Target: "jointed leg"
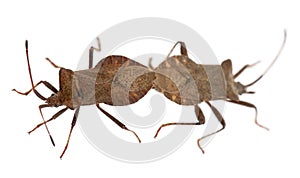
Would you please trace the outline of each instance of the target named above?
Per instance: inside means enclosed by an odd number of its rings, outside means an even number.
[[[71,128],[68,136],[67,142],[63,151],[60,157],[61,160],[63,156],[68,147],[68,146],[72,132],[73,129],[76,124],[77,121],[80,108],[81,107],[77,108],[75,111],[75,115],[74,113],[73,119],[71,124]]]
[[[183,55],[188,56],[186,46],[184,42],[179,41],[175,43],[175,44],[171,49],[168,55],[167,54],[167,58],[169,58],[171,54],[177,45],[180,44],[181,46],[180,51],[181,49],[181,55]]]
[[[59,111],[55,114],[49,119],[44,123],[44,122],[41,123],[36,126],[35,128],[28,132],[30,134],[31,133],[41,126],[57,118],[58,117],[68,109],[67,107]]]
[[[169,53],[166,58],[167,59],[168,59],[175,48],[179,43],[181,45],[180,50],[181,51],[181,55],[188,56],[188,55],[185,43],[180,41],[176,42],[175,44],[171,49]],[[152,64],[152,58],[150,58],[148,64],[149,68],[153,70],[154,68]]]
[[[152,70],[154,70],[154,68],[152,64],[152,58],[153,57],[149,58],[148,67]]]
[[[43,122],[45,126],[51,141],[53,145],[54,147],[55,145],[55,144],[53,139],[48,128],[45,120],[42,113],[41,109],[47,107],[53,107],[47,104],[44,104],[39,106],[39,110],[43,120]]]
[[[60,68],[58,69],[63,68],[57,65],[48,58],[45,59],[49,62],[50,62],[51,65],[56,68]]]
[[[114,122],[120,127],[125,130],[132,132],[136,137],[138,140],[140,144],[141,142],[141,141],[137,134],[133,131],[128,129],[125,125],[118,120],[103,109],[98,105],[100,104],[96,104],[97,108],[102,112]]]
[[[221,124],[222,126],[222,128],[212,133],[206,135],[202,137],[197,140],[198,146],[202,152],[203,154],[204,152],[204,151],[200,144],[200,142],[201,140],[217,133],[221,131],[225,128],[226,124],[225,121],[222,116],[217,109],[213,106],[207,101],[206,102],[212,110],[215,115]]]
[[[205,123],[205,117],[202,111],[198,105],[195,105],[194,107],[195,111],[198,121],[199,122],[191,123],[181,122],[177,122],[162,124],[157,131],[154,137],[155,138],[157,137],[160,130],[164,127],[172,125],[200,125]]]
[[[59,92],[58,91],[55,87],[48,82],[46,81],[41,81],[37,83],[34,87],[35,89],[38,85],[43,84],[49,89],[55,93]],[[18,91],[15,89],[11,90],[17,92],[19,94],[23,95],[27,95],[34,89],[32,88],[26,92],[22,92]],[[45,100],[45,97],[41,96],[43,97],[40,99]],[[39,95],[38,97],[40,98]]]
[[[257,112],[258,114],[256,106],[250,103],[244,101],[234,100],[228,100],[230,99],[226,100],[226,101],[237,104],[248,107],[254,108],[255,110],[255,124],[262,128],[267,129],[265,130],[269,130],[268,128],[258,123],[257,116]]]
[[[98,48],[92,47],[94,46],[90,47],[89,52],[89,69],[93,67],[93,54],[94,50],[99,51],[101,50],[100,40],[97,36],[96,40],[97,38]]]

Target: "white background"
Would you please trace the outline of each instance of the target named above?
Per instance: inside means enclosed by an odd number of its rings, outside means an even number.
[[[212,1],[208,3],[184,1],[109,1],[105,2],[95,1],[68,2],[64,1],[39,2],[27,0],[28,1],[9,1],[9,3],[0,2],[0,52],[1,68],[0,82],[1,114],[0,133],[1,147],[0,156],[1,166],[0,177],[61,177],[65,176],[72,177],[128,176],[133,177],[155,177],[159,176],[192,177],[227,177],[232,176],[253,177],[274,176],[299,177],[297,164],[300,158],[298,101],[300,88],[298,84],[300,48],[299,6],[288,1],[252,1],[247,3],[238,1]],[[248,83],[260,74],[273,59],[281,44],[284,27],[288,32],[287,44],[280,58],[265,78],[251,88],[258,92],[254,95],[242,96],[243,100],[255,103],[258,108],[260,122],[270,128],[269,133],[253,124],[254,110],[227,103],[224,115],[228,127],[216,137],[206,148],[204,156],[199,150],[195,142],[201,133],[196,129],[184,146],[167,158],[152,163],[134,164],[119,162],[100,153],[91,146],[81,133],[79,127],[75,127],[69,148],[63,160],[58,159],[67,137],[73,112],[68,112],[49,125],[57,145],[54,149],[51,145],[43,128],[28,136],[26,132],[41,121],[37,106],[43,102],[32,94],[26,97],[11,92],[12,87],[27,91],[30,87],[25,58],[24,40],[28,39],[30,43],[30,54],[33,73],[35,81],[46,80],[58,87],[58,72],[43,59],[48,56],[59,65],[75,69],[79,58],[86,47],[98,34],[115,24],[135,18],[151,16],[169,18],[184,23],[198,32],[210,45],[220,61],[228,58],[232,59],[235,71],[245,64],[262,61],[258,66],[246,72],[240,79]],[[57,109],[50,109],[44,112],[47,119]],[[175,109],[181,106],[169,102]],[[155,133],[156,126],[150,133]]]

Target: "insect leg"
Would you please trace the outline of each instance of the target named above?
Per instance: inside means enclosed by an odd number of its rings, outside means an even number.
[[[185,43],[180,41],[176,42],[175,44],[171,49],[168,55],[167,54],[167,58],[169,58],[171,54],[177,45],[179,44],[181,45],[180,49],[181,53],[181,55],[188,56],[188,55]],[[149,68],[153,70],[154,68],[152,65],[152,58],[150,58],[148,64]]]
[[[63,151],[60,157],[61,160],[63,156],[68,147],[68,146],[72,132],[73,129],[76,124],[80,108],[79,106],[75,111],[71,125],[71,127],[68,137],[67,142]]]
[[[152,57],[149,58],[148,67],[152,70],[154,70],[154,68],[152,64]]]
[[[215,134],[221,131],[225,128],[226,124],[224,119],[218,110],[207,101],[206,102],[212,110],[214,114],[217,118],[221,124],[222,126],[222,128],[212,133],[206,135],[202,137],[197,140],[198,146],[202,152],[203,154],[204,152],[204,151],[200,144],[200,141],[205,138]]]
[[[49,119],[44,123],[44,122],[41,123],[36,126],[35,128],[28,132],[29,134],[34,131],[38,128],[46,123],[47,123],[57,118],[58,117],[68,109],[67,107],[59,111],[55,114]]]
[[[53,139],[48,128],[45,120],[43,116],[42,111],[41,109],[47,107],[52,107],[52,106],[47,104],[43,104],[39,106],[39,110],[43,120],[43,122],[45,126],[51,141],[54,147],[55,145],[55,144]]]
[[[136,137],[138,140],[140,144],[141,142],[141,141],[137,134],[133,131],[128,129],[125,125],[118,120],[103,109],[98,105],[100,104],[96,104],[97,108],[102,112],[114,122],[120,127],[125,130],[132,132]]]
[[[33,90],[37,97],[38,97],[42,100],[46,100],[46,98],[40,94],[36,89],[35,91],[35,87],[36,87],[41,83],[42,83],[51,90],[56,93],[57,93],[57,89],[49,83],[45,81],[41,81],[34,86],[32,77],[30,64],[29,60],[28,47],[28,42],[26,39],[25,43],[26,53],[28,68],[28,70],[29,74],[32,87],[29,91],[24,93],[20,92],[15,89],[11,90],[23,95],[27,95]]]
[[[202,111],[198,105],[196,105],[194,106],[196,115],[198,120],[198,122],[193,123],[177,122],[162,124],[157,131],[154,137],[155,139],[158,135],[158,134],[162,128],[167,126],[174,125],[200,125],[205,123],[205,117]]]
[[[181,48],[180,46],[181,55],[188,56],[188,55],[185,43],[184,42],[180,42]]]
[[[252,64],[248,64],[244,66],[234,75],[234,79],[238,77],[245,69],[250,68],[254,66],[260,62],[261,61],[258,61]]]
[[[267,129],[265,130],[269,130],[268,128],[258,123],[257,116],[257,112],[258,114],[256,106],[250,103],[243,101],[237,100],[233,100],[227,99],[226,101],[237,104],[248,107],[254,108],[255,110],[255,124],[262,128]]]
[[[35,89],[38,85],[43,84],[49,89],[55,93],[59,92],[58,91],[55,87],[48,82],[46,81],[41,81],[37,83],[34,87]],[[15,89],[11,90],[17,92],[19,94],[23,95],[27,95],[34,89],[32,88],[26,92],[22,92],[18,91]],[[38,91],[37,93],[39,94],[37,95],[40,99],[45,100],[46,98],[42,96]]]
[[[94,46],[90,47],[89,52],[89,69],[93,67],[93,54],[94,50],[99,51],[100,53],[101,47],[100,40],[97,36],[96,40],[97,38],[98,48],[92,47]]]
[[[48,58],[44,58],[54,67],[57,68],[63,68],[57,65]]]
[[[171,49],[168,55],[167,54],[167,58],[169,58],[171,54],[177,45],[180,44],[181,46],[180,50],[181,48],[181,54],[187,56],[188,56],[186,46],[184,42],[179,41],[175,43],[175,44]]]
[[[195,105],[194,107],[196,115],[200,125],[201,125],[205,123],[205,117],[201,109],[198,105]]]

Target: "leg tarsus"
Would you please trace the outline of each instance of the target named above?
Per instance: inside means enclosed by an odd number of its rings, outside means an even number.
[[[68,137],[67,142],[63,151],[60,157],[61,160],[66,151],[68,147],[72,132],[73,129],[76,124],[77,121],[80,108],[80,107],[75,110],[75,111],[71,125],[71,127]]]
[[[51,107],[51,106],[47,104],[44,104],[39,106],[39,110],[43,120],[43,122],[46,128],[48,134],[53,145],[54,147],[55,145],[55,144],[53,139],[48,128],[45,120],[43,116],[42,111],[41,109],[47,107]]]

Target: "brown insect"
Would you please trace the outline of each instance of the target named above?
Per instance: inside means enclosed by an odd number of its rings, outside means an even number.
[[[154,81],[153,88],[162,93],[169,99],[174,102],[181,105],[194,105],[196,115],[198,121],[193,123],[174,122],[170,123],[162,124],[157,131],[154,138],[156,138],[160,130],[164,127],[172,125],[200,125],[205,123],[205,118],[203,113],[198,105],[199,103],[203,102],[207,103],[221,124],[222,128],[212,133],[205,135],[197,140],[198,146],[204,154],[204,151],[200,144],[200,140],[217,133],[224,129],[226,124],[222,116],[219,112],[209,101],[216,100],[223,100],[255,109],[255,124],[267,130],[269,129],[258,123],[257,118],[257,109],[255,105],[245,101],[240,101],[239,96],[245,93],[252,94],[255,92],[251,91],[247,91],[247,88],[259,81],[267,72],[272,66],[278,58],[286,42],[286,31],[284,31],[284,39],[281,47],[276,57],[262,75],[260,76],[254,81],[249,84],[244,85],[234,80],[246,69],[255,65],[257,63],[250,65],[246,65],[240,69],[237,73],[233,75],[232,70],[232,63],[230,59],[223,61],[221,65],[205,65],[197,64],[191,60],[188,56],[187,50],[184,42],[177,42],[171,50],[165,61],[161,63],[155,70],[151,64],[151,58],[149,62],[149,67],[155,72],[156,78]],[[170,56],[177,44],[180,44],[181,55]]]
[[[56,68],[59,68],[59,90],[46,81],[41,81],[34,85],[31,72],[28,51],[28,41],[25,42],[28,69],[32,87],[28,92],[20,92],[14,89],[12,90],[23,95],[28,95],[32,90],[36,95],[36,96],[45,101],[45,104],[40,105],[39,108],[43,121],[42,123],[38,124],[35,128],[28,132],[29,134],[44,124],[46,128],[52,143],[55,147],[54,141],[47,127],[46,123],[55,119],[68,109],[75,110],[75,111],[66,145],[60,157],[62,158],[68,146],[73,128],[75,125],[79,114],[80,106],[96,104],[97,108],[121,128],[131,132],[135,135],[139,142],[141,141],[136,133],[128,128],[122,123],[99,106],[99,103],[104,103],[109,105],[118,106],[128,105],[136,102],[144,96],[151,89],[153,81],[155,77],[154,72],[152,72],[145,66],[126,57],[115,55],[109,56],[101,60],[96,66],[92,68],[93,64],[93,54],[94,50],[100,51],[100,41],[97,37],[98,43],[98,48],[91,47],[89,51],[89,69],[85,70],[75,71],[58,66],[52,62],[49,58],[45,58]],[[52,116],[49,120],[45,121],[42,112],[42,108],[51,107],[58,107],[60,106],[65,106],[65,107]],[[54,93],[51,96],[47,98],[41,95],[35,88],[42,83]]]

